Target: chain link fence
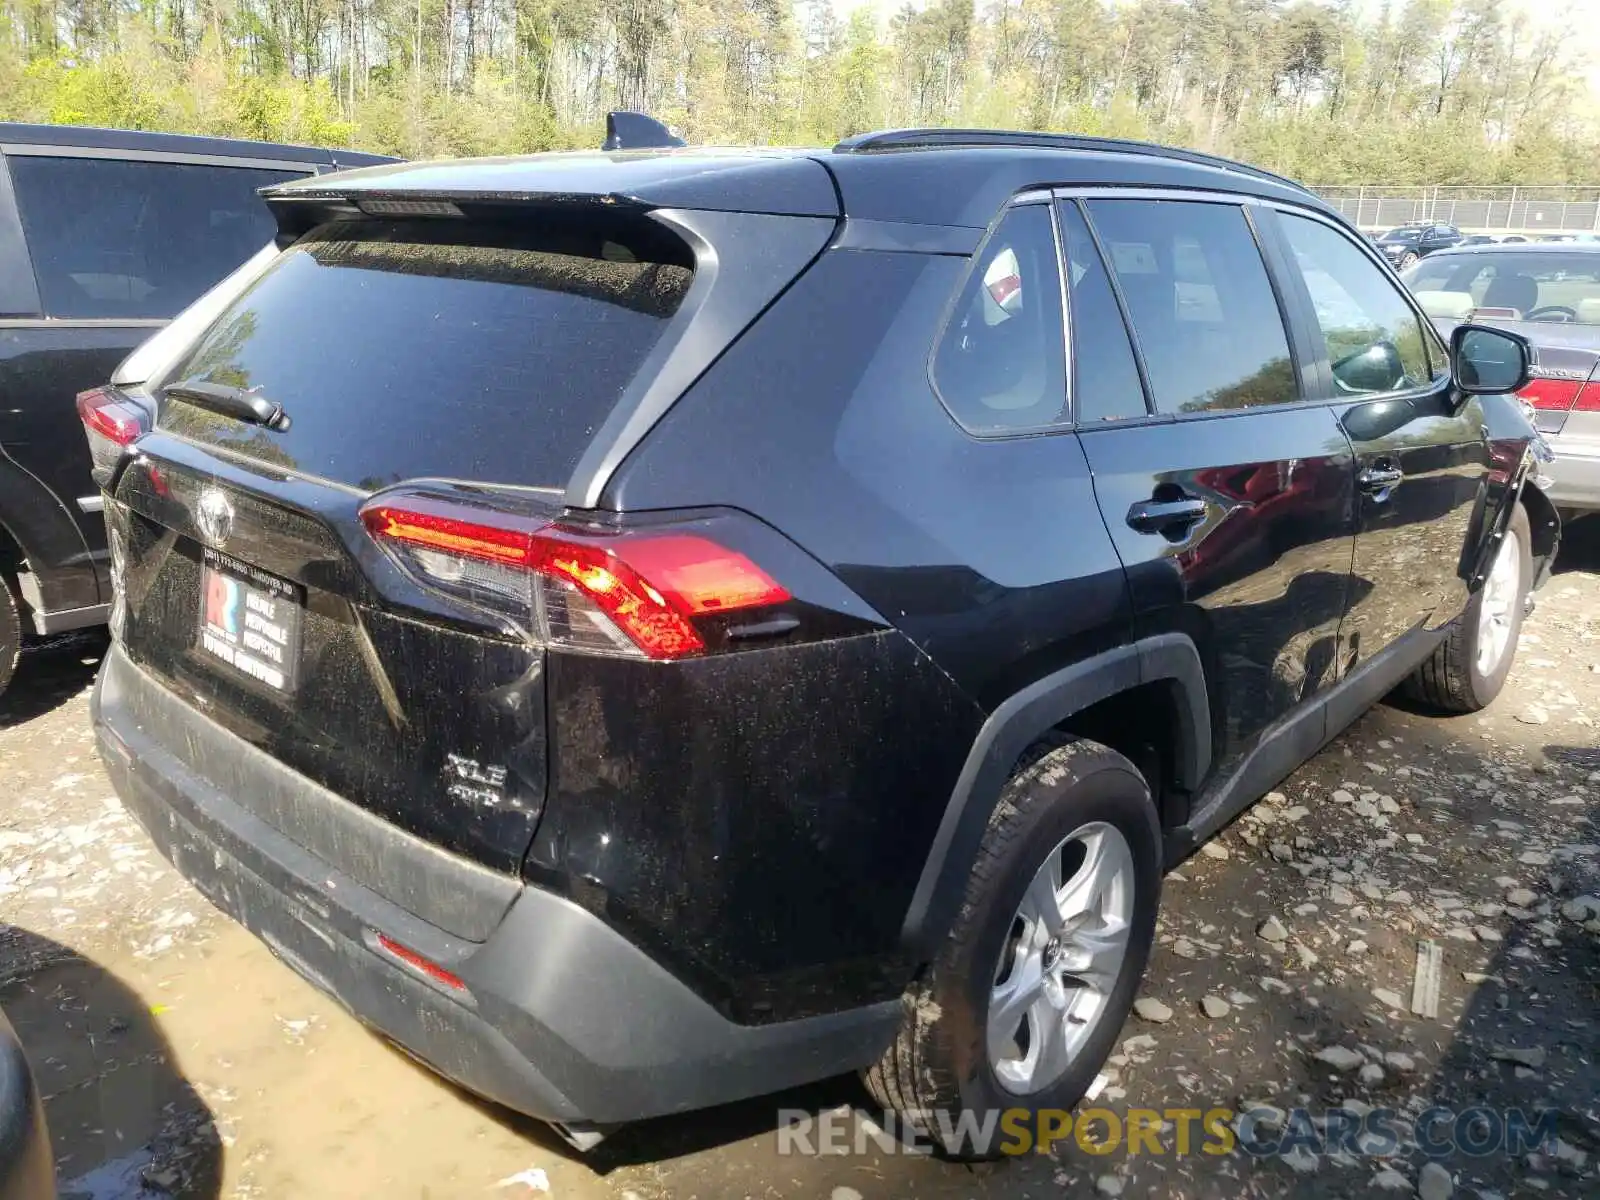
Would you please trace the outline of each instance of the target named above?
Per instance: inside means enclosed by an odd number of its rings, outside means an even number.
[[[1449,223],[1469,232],[1538,234],[1564,232],[1600,232],[1600,186],[1470,186],[1392,187],[1371,185],[1312,187],[1362,230],[1383,230],[1410,223],[1430,222]]]

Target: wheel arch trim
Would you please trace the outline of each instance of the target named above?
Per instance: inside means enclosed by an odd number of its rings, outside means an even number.
[[[26,559],[30,570],[22,583],[24,601],[34,613],[74,609],[100,603],[98,577],[83,536],[64,504],[45,484],[0,450],[0,528]]]
[[[1553,503],[1528,472],[1524,477],[1516,499],[1527,510],[1532,540],[1531,553],[1536,562],[1534,579],[1529,582],[1529,593],[1539,590],[1548,579],[1562,539],[1562,522]]]
[[[1201,657],[1193,641],[1183,634],[1169,633],[1138,640],[1086,658],[1033,682],[997,706],[980,728],[949,798],[902,926],[902,943],[924,961],[930,957],[957,915],[967,879],[992,812],[1015,763],[1030,744],[1079,711],[1146,683],[1167,682],[1174,686],[1177,716],[1175,764],[1181,786],[1196,791],[1209,770],[1211,754],[1210,708]]]

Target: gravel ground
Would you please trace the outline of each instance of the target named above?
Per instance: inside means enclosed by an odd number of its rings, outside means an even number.
[[[87,733],[87,689],[103,643],[86,638],[30,654],[0,712],[0,775],[10,787],[0,818],[0,1000],[31,1050],[46,1098],[65,1198],[241,1197],[816,1197],[833,1200],[921,1197],[1264,1196],[1600,1196],[1600,830],[1600,746],[1590,714],[1600,696],[1600,519],[1571,529],[1562,565],[1529,621],[1510,687],[1485,715],[1444,720],[1388,706],[1375,709],[1169,878],[1147,987],[1095,1103],[1119,1115],[1131,1109],[1254,1109],[1257,1132],[1311,1134],[1374,1109],[1393,1111],[1398,1144],[1386,1156],[1290,1136],[1273,1156],[1204,1153],[1198,1128],[1185,1156],[1169,1122],[1158,1155],[1088,1138],[978,1168],[886,1151],[875,1143],[864,1095],[851,1079],[623,1130],[587,1159],[572,1155],[542,1127],[471,1099],[404,1059],[303,983],[168,869],[112,797]],[[1555,1138],[1537,1152],[1427,1157],[1410,1141],[1416,1120],[1432,1108],[1551,1111]],[[776,1131],[780,1108],[834,1115],[850,1153],[782,1156]],[[1437,1016],[1410,1011],[1419,943],[1427,940],[1442,951]]]

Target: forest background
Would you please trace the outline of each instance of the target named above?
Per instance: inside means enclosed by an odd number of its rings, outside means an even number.
[[[631,107],[662,117],[693,143],[827,145],[848,134],[892,126],[951,125],[1071,131],[1151,139],[1225,153],[1316,184],[1538,184],[1600,182],[1600,126],[1592,93],[1591,31],[1600,3],[1520,5],[1498,0],[946,0],[904,5],[792,0],[0,0],[0,119],[105,125],[356,147],[414,158],[598,146],[606,110]]]

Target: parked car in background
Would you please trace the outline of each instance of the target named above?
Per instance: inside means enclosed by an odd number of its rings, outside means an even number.
[[[1528,338],[1538,352],[1532,378],[1521,394],[1535,409],[1535,424],[1554,452],[1556,460],[1542,469],[1553,480],[1548,495],[1569,516],[1600,510],[1600,242],[1574,240],[1462,248],[1441,252],[1414,266],[1402,277],[1443,334],[1465,321],[1509,329]]]
[[[54,1183],[54,1162],[40,1096],[26,1056],[4,1013],[0,1011],[0,1200],[53,1200],[56,1194]]]
[[[859,1067],[876,1099],[937,1138],[961,1112],[1070,1108],[1093,1082],[1127,1017],[1153,941],[1162,875],[1398,684],[1451,713],[1489,704],[1510,672],[1526,597],[1545,577],[1560,529],[1529,474],[1533,430],[1511,392],[1526,380],[1526,342],[1481,326],[1446,344],[1376,252],[1323,201],[1288,180],[1210,156],[1114,140],[987,131],[908,130],[855,137],[829,150],[675,150],[399,165],[269,190],[284,251],[191,337],[162,334],[161,366],[124,367],[84,410],[105,486],[118,601],[90,710],[113,786],[165,856],[289,963],[441,1074],[594,1146],[615,1124],[761,1094]]]
[[[390,161],[378,156],[316,148],[91,128],[0,124],[0,692],[8,683],[23,639],[105,622],[109,601],[104,523],[74,400],[77,393],[104,382],[130,350],[269,242],[275,225],[255,192],[262,187],[345,167]]]
[[[1399,269],[1406,269],[1424,256],[1461,243],[1464,236],[1458,228],[1448,224],[1429,223],[1399,226],[1383,234],[1376,243],[1386,257]]]

